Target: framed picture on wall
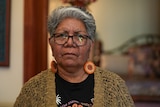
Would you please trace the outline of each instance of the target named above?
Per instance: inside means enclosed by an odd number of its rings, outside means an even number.
[[[10,35],[10,0],[0,0],[0,66],[9,66],[9,49],[10,41],[9,43]]]

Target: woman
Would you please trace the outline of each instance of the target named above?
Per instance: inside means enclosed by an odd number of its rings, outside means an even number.
[[[117,75],[112,72],[107,71],[102,69],[98,67],[95,67],[93,63],[89,61],[90,53],[94,40],[95,33],[96,29],[95,21],[92,15],[85,10],[75,7],[59,7],[53,11],[49,18],[48,23],[48,30],[50,34],[49,42],[52,50],[52,54],[55,59],[51,64],[51,69],[46,70],[42,72],[28,81],[23,87],[21,92],[16,101],[14,107],[57,107],[55,106],[62,107],[92,107],[90,106],[99,107],[134,107],[133,101],[127,89],[124,81]]]

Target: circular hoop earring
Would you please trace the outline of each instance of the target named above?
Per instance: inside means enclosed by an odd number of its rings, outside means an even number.
[[[57,65],[55,61],[51,61],[51,71],[54,73],[58,72],[57,71]]]
[[[96,68],[96,67],[94,63],[90,61],[89,61],[85,63],[84,68],[85,72],[88,74],[93,74]]]

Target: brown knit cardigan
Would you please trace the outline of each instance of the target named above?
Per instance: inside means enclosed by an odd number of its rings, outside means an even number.
[[[115,73],[101,69],[102,68],[97,67],[94,73],[95,86],[94,87],[94,102],[93,107],[134,107],[134,103],[129,93],[124,81],[117,75]],[[21,91],[15,102],[14,107],[57,107],[56,101],[55,82],[55,74],[49,69],[44,71],[43,71],[29,80],[30,81],[26,82]]]

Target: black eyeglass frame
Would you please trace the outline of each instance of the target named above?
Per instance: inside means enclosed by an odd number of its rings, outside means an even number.
[[[71,36],[67,33],[54,33],[53,36],[50,37],[51,40],[53,38],[55,43],[59,45],[63,45],[66,44],[70,37],[72,38],[73,43],[77,45],[78,46],[82,46],[86,45],[88,39],[92,40],[91,37],[85,34],[81,34],[76,32],[76,33],[73,34],[73,36]],[[85,42],[82,44],[77,43],[79,42],[81,41],[79,39],[81,38],[76,38],[74,40],[74,37],[78,37],[82,37],[82,39],[85,39]],[[56,41],[59,41],[55,38],[60,38],[58,37],[63,37],[59,39],[63,39],[64,37],[65,41],[61,43]],[[76,39],[79,40],[79,41],[77,42]],[[78,35],[79,35],[80,36],[78,36]],[[67,37],[67,38],[66,39],[66,37]]]

